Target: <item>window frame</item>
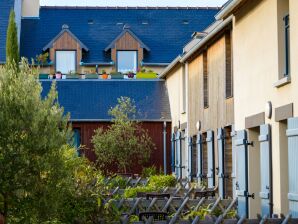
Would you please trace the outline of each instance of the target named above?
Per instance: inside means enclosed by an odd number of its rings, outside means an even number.
[[[203,53],[203,105],[204,109],[210,108],[209,107],[209,83],[208,66],[208,53],[206,49]]]
[[[117,72],[122,72],[120,71],[119,70],[119,65],[118,60],[119,58],[118,53],[121,52],[135,52],[136,54],[136,71],[132,71],[135,72],[139,71],[138,70],[138,50],[117,50],[116,53],[116,68]]]
[[[57,52],[67,52],[72,51],[70,52],[75,52],[75,61],[74,66],[75,64],[75,70],[73,71],[77,71],[77,50],[75,49],[66,49],[68,50],[58,49],[60,50],[55,50],[55,72],[60,71],[58,70],[57,69]],[[60,72],[62,72],[61,70]],[[67,72],[66,74],[68,74]]]
[[[284,23],[284,30],[285,40],[284,44],[285,52],[285,56],[284,61],[285,59],[284,72],[284,77],[289,77],[290,75],[290,19],[289,14],[288,14],[283,17]]]

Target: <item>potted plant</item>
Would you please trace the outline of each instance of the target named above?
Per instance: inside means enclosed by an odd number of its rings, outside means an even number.
[[[36,56],[36,59],[37,65],[41,67],[41,70],[43,70],[43,66],[47,64],[48,56],[49,58],[49,54],[47,51],[46,53],[40,54]],[[39,79],[47,79],[49,78],[49,74],[47,73],[40,73],[39,75]]]
[[[56,79],[61,79],[62,77],[62,73],[59,71],[58,70],[55,74]]]
[[[97,74],[95,69],[91,69],[91,71],[89,71],[86,75],[86,79],[98,79],[99,78],[98,74]]]
[[[86,77],[86,75],[84,74],[80,74],[80,79],[85,79]]]
[[[104,79],[108,79],[108,75],[104,69],[102,71],[101,78]]]
[[[124,77],[124,75],[120,72],[112,71],[111,74],[111,79],[123,79]]]
[[[151,70],[146,71],[146,69],[142,67],[138,73],[137,72],[136,78],[139,79],[153,79],[157,78],[157,73],[156,73]]]
[[[68,73],[66,78],[69,79],[79,79],[79,74],[76,72],[71,72],[70,70],[69,75]]]
[[[130,79],[133,79],[135,75],[136,74],[131,71],[127,73],[127,77]]]

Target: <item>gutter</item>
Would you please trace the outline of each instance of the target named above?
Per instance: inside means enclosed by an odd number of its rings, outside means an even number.
[[[171,63],[155,63],[145,62],[141,62],[141,66],[147,66],[145,65],[150,66],[167,66]]]
[[[89,62],[91,63],[80,62],[80,65],[83,66],[87,66],[102,65],[114,65],[114,62],[112,61],[110,62]]]
[[[209,33],[197,44],[190,50],[181,58],[180,62],[183,63],[198,50],[202,47],[212,38],[220,31],[230,23],[232,22],[233,16],[231,15],[226,19],[224,20],[216,27]]]
[[[160,79],[165,78],[167,74],[176,64],[180,62],[181,58],[181,57],[179,54],[165,69],[158,77]]]
[[[110,119],[71,119],[68,121],[73,122],[114,122]],[[173,120],[169,119],[159,119],[161,120],[155,119],[138,119],[134,121],[145,122],[170,122]]]
[[[231,11],[235,9],[243,0],[230,0],[230,2],[221,10],[215,15],[215,19],[218,20],[222,19],[230,13],[231,13]]]

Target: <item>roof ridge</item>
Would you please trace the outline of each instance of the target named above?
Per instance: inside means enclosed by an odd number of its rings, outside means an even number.
[[[173,10],[218,10],[222,8],[223,7],[208,7],[210,6],[203,7],[183,6],[176,6],[178,7],[172,6],[50,6],[44,5],[46,6],[41,6],[41,8],[52,9],[97,9],[102,10],[100,9],[111,10],[119,9],[122,10],[124,9],[131,10],[131,9],[136,10],[140,9],[142,10],[146,9],[147,10],[166,10],[164,9]]]

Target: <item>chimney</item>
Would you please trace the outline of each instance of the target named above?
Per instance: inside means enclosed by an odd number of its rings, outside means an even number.
[[[40,1],[41,0],[22,0],[22,17],[39,17]]]

